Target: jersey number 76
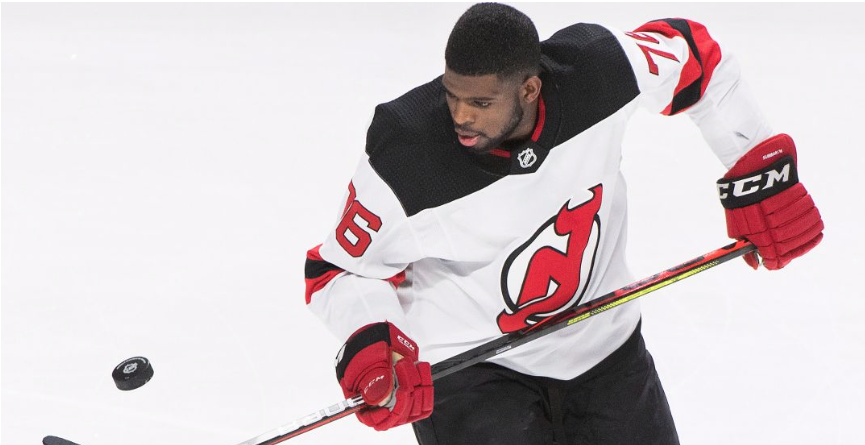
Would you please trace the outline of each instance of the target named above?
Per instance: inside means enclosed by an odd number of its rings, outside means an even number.
[[[373,232],[378,232],[382,225],[381,219],[361,204],[356,198],[356,191],[353,183],[349,183],[349,194],[343,214],[342,218],[336,229],[335,237],[340,246],[352,257],[360,257],[365,253],[372,241],[371,234],[360,225],[358,219],[365,223],[367,229]]]

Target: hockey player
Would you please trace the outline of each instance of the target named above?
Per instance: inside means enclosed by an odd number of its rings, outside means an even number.
[[[749,266],[780,269],[821,242],[823,223],[815,205],[796,175],[796,149],[790,136],[773,132],[740,79],[736,60],[721,49],[702,25],[682,18],[652,21],[629,33],[593,24],[570,25],[542,43],[530,18],[502,4],[477,4],[460,16],[446,44],[444,75],[376,108],[361,160],[349,186],[341,217],[323,244],[308,252],[306,302],[344,344],[337,357],[336,376],[347,398],[360,393],[371,407],[358,413],[360,421],[380,430],[411,422],[420,444],[678,444],[676,429],[652,360],[640,333],[640,311],[635,304],[617,308],[437,381],[433,392],[430,365],[506,333],[523,329],[576,303],[584,302],[634,281],[624,263],[626,220],[625,184],[620,171],[621,142],[629,117],[639,105],[666,115],[688,113],[716,155],[730,170],[717,183],[730,238],[746,238],[758,246],[759,255],[746,256]]]

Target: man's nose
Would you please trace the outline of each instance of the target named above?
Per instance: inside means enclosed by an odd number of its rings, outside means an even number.
[[[474,116],[470,108],[464,104],[457,102],[454,106],[452,110],[452,116],[454,123],[458,126],[470,125],[474,123]]]

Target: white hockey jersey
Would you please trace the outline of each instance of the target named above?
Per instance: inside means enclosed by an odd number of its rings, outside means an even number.
[[[459,144],[439,78],[377,108],[369,130],[366,150],[351,181],[342,216],[323,244],[309,251],[306,269],[308,306],[342,342],[365,324],[388,320],[412,337],[420,346],[420,359],[433,364],[509,332],[529,326],[576,303],[588,301],[634,281],[624,262],[626,231],[626,184],[620,172],[621,142],[629,118],[638,105],[668,115],[687,112],[699,127],[710,147],[728,168],[751,147],[773,134],[741,80],[735,59],[721,50],[702,25],[684,19],[664,19],[627,33],[595,24],[577,24],[564,29],[542,43],[542,87],[537,126],[530,140],[514,150],[474,156]],[[567,380],[582,374],[619,347],[633,331],[640,318],[639,306],[632,302],[490,359],[494,363],[527,374]]]

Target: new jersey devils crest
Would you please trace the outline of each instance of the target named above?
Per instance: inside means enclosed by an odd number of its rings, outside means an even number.
[[[600,219],[598,215],[602,200],[603,186],[599,184],[590,189],[594,197],[572,208],[570,200],[564,204],[557,214],[545,222],[528,241],[516,248],[505,261],[501,277],[501,286],[506,308],[497,318],[498,326],[503,333],[513,332],[530,326],[548,316],[579,302],[588,286],[600,237]]]

